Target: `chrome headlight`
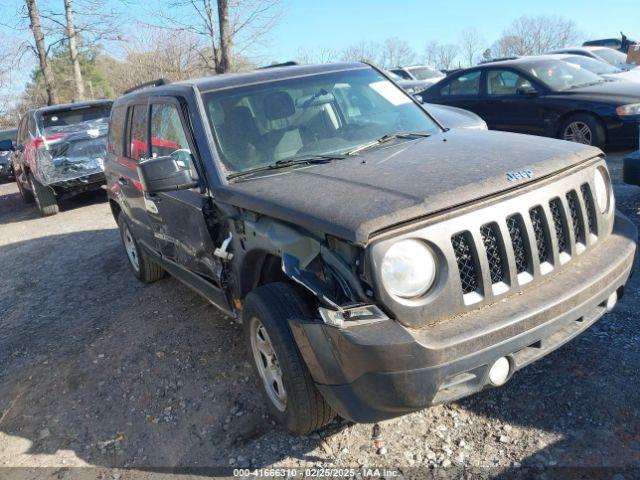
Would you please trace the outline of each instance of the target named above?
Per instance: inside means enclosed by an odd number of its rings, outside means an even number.
[[[607,212],[609,208],[610,194],[610,183],[609,178],[603,168],[596,168],[594,176],[594,185],[596,202],[601,213]]]
[[[636,115],[640,115],[640,103],[635,103],[637,104],[629,104],[620,106],[616,108],[616,112],[619,116]]]
[[[434,282],[436,275],[436,262],[434,256],[428,246],[422,241],[415,239],[407,239],[396,242],[385,254],[381,264],[381,278],[383,286],[390,294],[405,298],[411,298],[419,296],[427,292]]]

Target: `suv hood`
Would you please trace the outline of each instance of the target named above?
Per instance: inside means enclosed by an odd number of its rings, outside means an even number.
[[[415,140],[398,140],[395,144],[374,150],[368,150],[357,156],[329,163],[281,171],[265,176],[227,185],[221,188],[218,198],[231,204],[363,245],[367,243],[372,234],[395,225],[422,218],[500,192],[521,186],[601,154],[600,150],[575,143],[545,138],[502,132],[466,130],[453,130],[441,134]],[[507,173],[530,169],[534,177],[513,181],[507,180]]]

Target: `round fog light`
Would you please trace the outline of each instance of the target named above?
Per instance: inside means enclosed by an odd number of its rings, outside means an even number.
[[[510,364],[509,360],[505,357],[500,357],[491,367],[489,373],[489,379],[492,385],[497,386],[503,385],[506,381],[508,377],[510,370]]]

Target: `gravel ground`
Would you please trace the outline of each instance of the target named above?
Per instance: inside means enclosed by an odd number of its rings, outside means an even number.
[[[477,467],[477,473],[502,471],[512,473],[554,467],[640,467],[640,334],[637,313],[640,308],[639,275],[632,279],[624,299],[617,309],[571,343],[518,373],[504,388],[486,391],[450,405],[438,406],[382,424],[387,450],[386,456],[377,455],[371,443],[371,426],[337,422],[310,436],[294,439],[269,419],[241,342],[240,328],[170,276],[146,287],[131,275],[104,194],[86,196],[63,203],[60,215],[39,219],[33,206],[23,204],[14,183],[0,186],[0,467],[51,467],[94,466],[111,474],[114,468],[194,467],[395,466],[410,472],[412,467],[454,471],[456,466]],[[619,207],[640,226],[640,189],[620,184],[621,154],[609,157]]]

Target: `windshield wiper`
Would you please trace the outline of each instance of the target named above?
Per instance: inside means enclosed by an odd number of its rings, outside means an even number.
[[[431,135],[427,133],[411,132],[400,132],[398,133],[393,133],[384,135],[378,139],[361,145],[347,152],[346,155],[352,155],[367,149],[390,141],[394,139],[401,138],[428,137]]]
[[[327,163],[336,160],[341,160],[346,157],[343,155],[313,155],[311,156],[278,160],[274,163],[238,172],[231,174],[226,177],[229,180],[260,172],[279,169],[297,165],[307,165]]]

